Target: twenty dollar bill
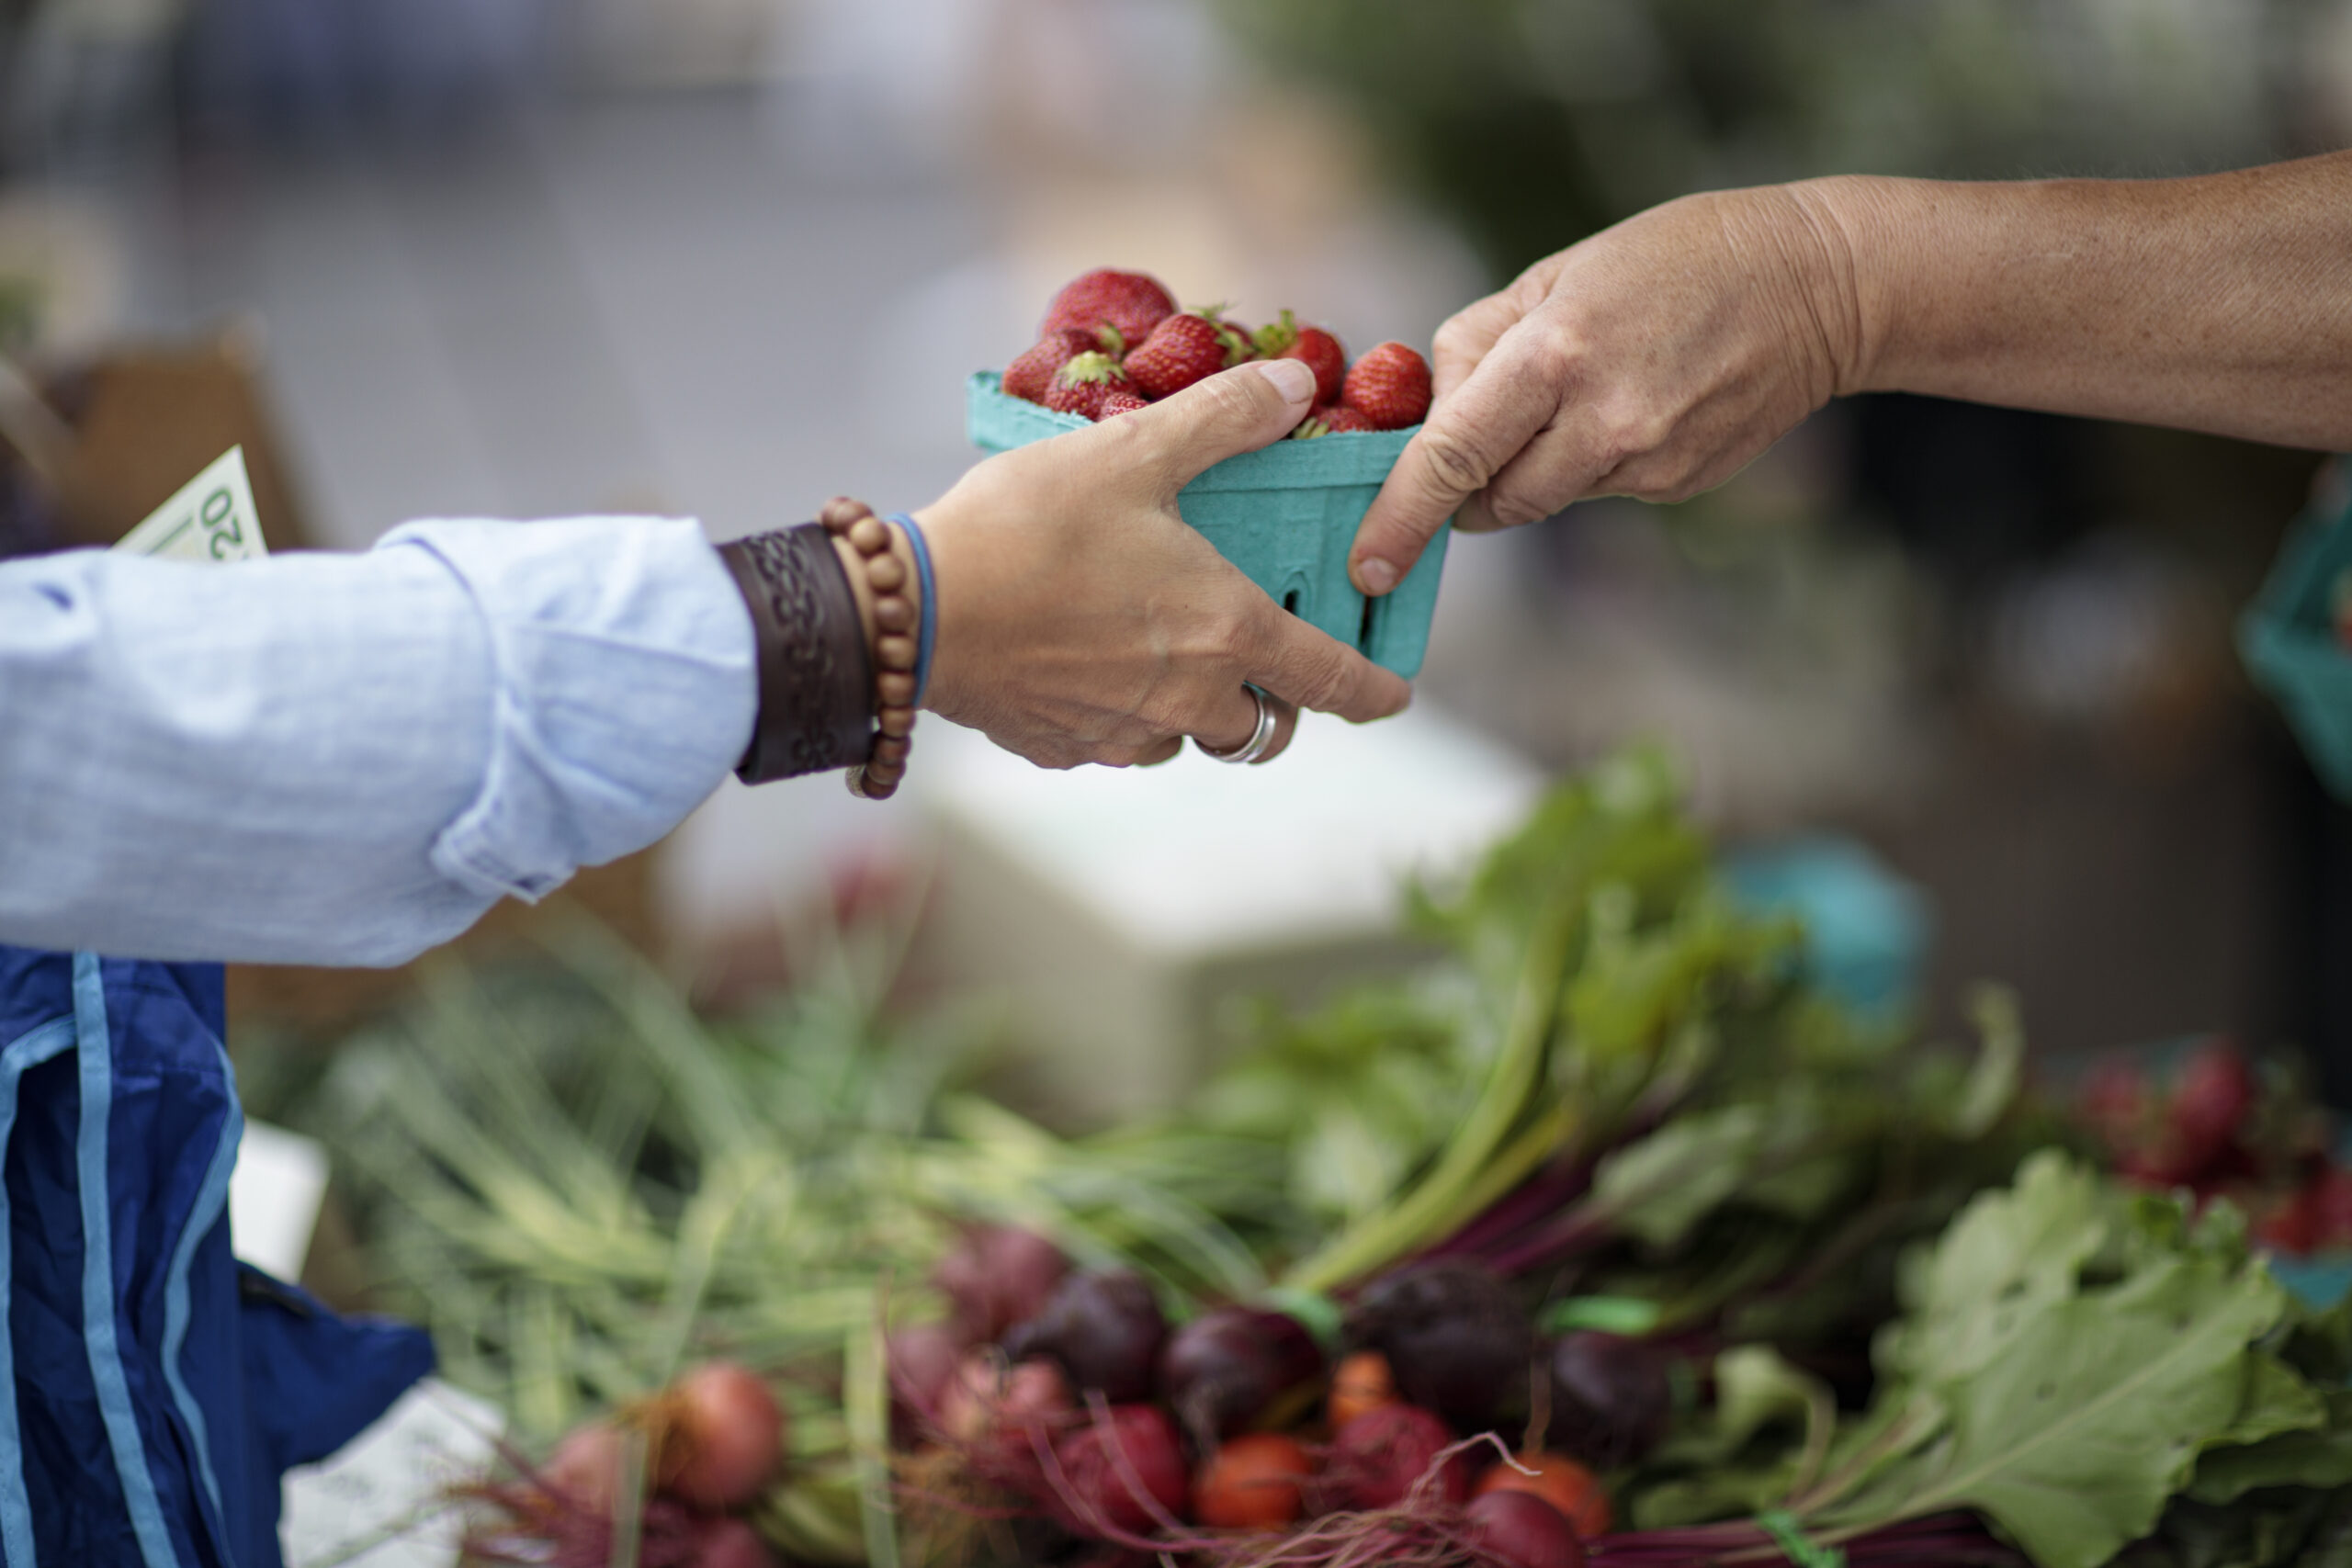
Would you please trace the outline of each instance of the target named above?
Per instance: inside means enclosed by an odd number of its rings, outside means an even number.
[[[119,551],[162,558],[223,563],[267,555],[241,448],[237,446],[214,461],[130,532],[114,547]]]

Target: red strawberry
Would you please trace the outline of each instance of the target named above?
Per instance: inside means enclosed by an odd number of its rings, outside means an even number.
[[[1162,285],[1148,275],[1097,268],[1067,284],[1053,299],[1040,329],[1041,337],[1064,329],[1075,329],[1094,335],[1100,346],[1116,357],[1145,340],[1160,321],[1176,312],[1175,299]]]
[[[1057,372],[1044,400],[1046,407],[1060,412],[1079,414],[1091,420],[1099,417],[1104,399],[1114,391],[1133,391],[1132,386],[1123,370],[1106,353],[1088,352],[1074,356]]]
[[[1242,341],[1227,329],[1204,316],[1188,312],[1168,317],[1126,357],[1124,367],[1138,390],[1151,398],[1166,397],[1238,362],[1245,355]]]
[[[1097,412],[1092,416],[1098,423],[1117,415],[1149,407],[1148,400],[1134,392],[1121,389],[1114,389],[1102,397]]]
[[[1345,351],[1337,337],[1320,327],[1296,327],[1292,310],[1284,309],[1278,321],[1260,328],[1252,338],[1261,356],[1268,358],[1295,358],[1309,365],[1317,378],[1316,401],[1319,404],[1337,403],[1347,366]]]
[[[1364,413],[1378,430],[1402,429],[1426,418],[1431,398],[1430,370],[1422,356],[1409,346],[1393,341],[1382,343],[1358,358],[1346,374],[1340,401]]]
[[[1313,438],[1334,434],[1370,433],[1377,428],[1363,412],[1344,405],[1328,404],[1317,407],[1291,434],[1292,438]]]
[[[1096,339],[1090,333],[1069,328],[1053,332],[1012,361],[1002,376],[1002,389],[1008,394],[1035,402],[1044,402],[1055,374],[1078,355],[1097,350]]]

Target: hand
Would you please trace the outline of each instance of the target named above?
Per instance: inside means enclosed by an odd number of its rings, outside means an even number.
[[[1781,186],[1691,196],[1646,211],[1536,264],[1508,288],[1450,318],[1434,338],[1434,411],[1399,458],[1357,534],[1350,572],[1365,593],[1394,589],[1449,514],[1468,532],[1513,526],[1548,517],[1576,500],[1609,493],[1674,502],[1723,482],[1841,389],[1857,347],[1850,264],[1836,218],[1807,186]]]
[[[1299,706],[1364,721],[1399,712],[1410,698],[1406,682],[1280,608],[1181,519],[1175,496],[1187,481],[1217,460],[1283,438],[1306,412],[1314,384],[1304,365],[1277,361],[1234,367],[1148,408],[997,456],[973,468],[939,502],[917,514],[932,547],[938,595],[936,645],[927,706],[1043,766],[1149,764],[1173,756],[1188,735],[1221,751],[1241,746],[1256,728],[1257,705],[1243,684],[1252,682],[1284,705],[1274,750],[1287,744]]]

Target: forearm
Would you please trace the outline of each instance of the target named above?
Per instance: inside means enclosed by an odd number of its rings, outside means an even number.
[[[2169,180],[1970,184],[1856,177],[1807,182],[1792,188],[1835,241],[1838,314],[1852,327],[1840,344],[1838,391],[1897,390],[2173,426],[2299,446],[2352,450],[2352,152],[2221,175]]]
[[[537,897],[572,872],[650,842],[708,793],[742,751],[754,703],[748,617],[723,569],[691,525],[589,519],[571,525],[431,525],[365,557],[287,556],[222,570],[83,554],[0,567],[0,941],[145,956],[350,964],[394,962],[458,932],[503,894]]]

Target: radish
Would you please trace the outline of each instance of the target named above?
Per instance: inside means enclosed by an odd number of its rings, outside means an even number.
[[[1136,1273],[1122,1270],[1072,1275],[1060,1282],[1040,1314],[1016,1327],[1004,1340],[1005,1352],[1015,1361],[1046,1355],[1060,1363],[1076,1393],[1097,1393],[1113,1404],[1139,1402],[1150,1396],[1158,1356],[1167,1337],[1167,1323],[1148,1285]]]
[[[1434,1412],[1457,1431],[1471,1433],[1489,1429],[1526,1391],[1534,1342],[1529,1322],[1493,1270],[1466,1258],[1446,1258],[1413,1265],[1383,1277],[1365,1289],[1349,1320],[1350,1342],[1383,1353],[1405,1401]]]
[[[1323,1359],[1310,1335],[1295,1319],[1279,1312],[1227,1307],[1211,1311],[1174,1332],[1159,1356],[1158,1371],[1159,1396],[1173,1407],[1192,1440],[1205,1451],[1219,1439],[1250,1424],[1281,1395],[1318,1377]]]
[[[1583,1568],[1586,1554],[1575,1530],[1558,1510],[1532,1493],[1505,1490],[1493,1492],[1472,1502],[1467,1510],[1470,1538],[1481,1551],[1510,1568]]]
[[[1440,1417],[1414,1405],[1400,1404],[1375,1408],[1357,1417],[1335,1435],[1327,1461],[1328,1491],[1340,1506],[1364,1511],[1399,1506],[1427,1477],[1438,1496],[1450,1503],[1464,1502],[1469,1492],[1468,1466],[1460,1453],[1440,1461],[1455,1440]]]
[[[785,1444],[785,1416],[764,1381],[732,1361],[711,1361],[688,1370],[635,1416],[656,1436],[662,1490],[698,1507],[718,1510],[737,1509],[752,1502],[780,1472]]]
[[[1050,1503],[1066,1526],[1078,1534],[1101,1537],[1108,1530],[1139,1535],[1159,1526],[1159,1516],[1175,1517],[1184,1506],[1188,1480],[1176,1430],[1163,1410],[1149,1404],[1115,1405],[1067,1435],[1054,1450],[1059,1475]]]
[[[943,1257],[933,1271],[933,1282],[950,1301],[956,1327],[967,1343],[998,1340],[1008,1329],[1038,1314],[1070,1269],[1068,1258],[1054,1243],[1033,1232],[1016,1227],[979,1224],[967,1228],[958,1245]]]

